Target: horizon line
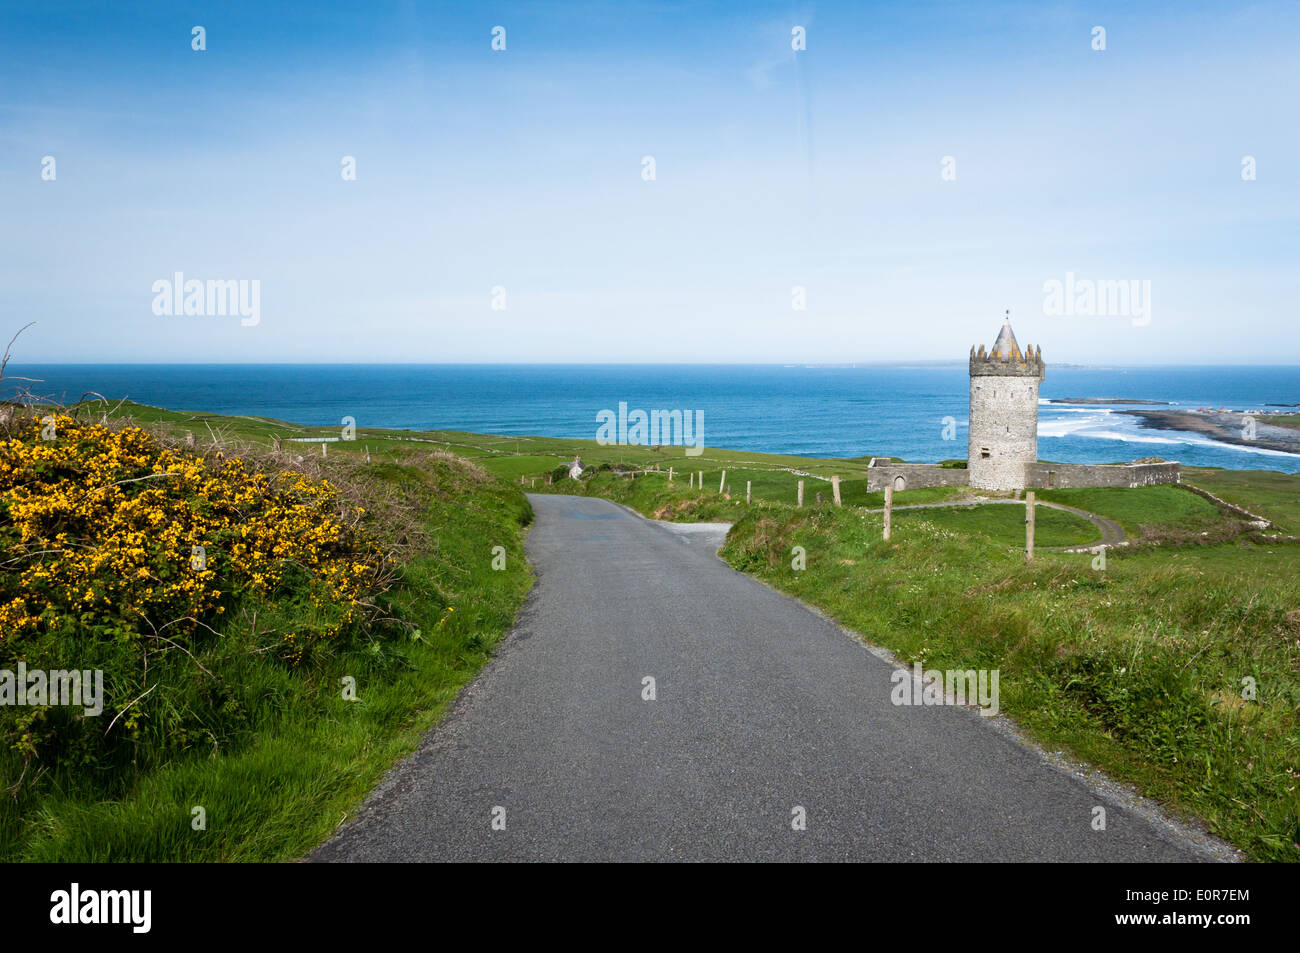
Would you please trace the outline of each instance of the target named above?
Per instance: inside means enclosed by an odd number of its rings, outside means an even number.
[[[962,366],[969,364],[968,359],[945,358],[884,361],[768,361],[743,362],[709,361],[658,362],[592,361],[547,361],[525,362],[477,361],[432,362],[412,361],[319,361],[315,362],[249,361],[202,362],[196,361],[74,361],[9,361],[7,366],[12,369],[24,367],[620,367],[743,367],[823,368],[892,367],[913,365]],[[1099,363],[1051,362],[1047,367],[1078,368],[1246,367],[1300,368],[1300,363],[1226,362]]]

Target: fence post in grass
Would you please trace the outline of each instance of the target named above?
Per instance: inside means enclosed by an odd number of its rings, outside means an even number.
[[[798,480],[797,501],[797,506],[802,508],[804,497],[804,480]]]
[[[367,464],[371,463],[371,457],[367,444],[365,448],[366,458],[366,462]]]
[[[746,504],[749,505],[751,501],[751,495],[752,481],[747,481],[746,486]]]
[[[834,505],[838,507],[842,505],[840,489],[840,479],[838,475],[834,475],[832,478],[832,488]]]
[[[693,470],[690,474],[688,488],[693,490],[694,486],[694,481],[695,475]]]
[[[893,488],[892,484],[887,484],[884,490],[883,538],[886,542],[891,538],[893,497]]]
[[[321,447],[322,455],[323,459],[327,457],[327,443],[322,442]]]
[[[668,472],[668,483],[671,484],[673,483],[673,479],[674,471],[671,465]]]
[[[719,493],[724,493],[726,474],[726,470],[724,469],[721,474],[721,477],[719,487]]]
[[[1027,491],[1026,496],[1026,561],[1032,561],[1034,549],[1035,521],[1035,495],[1033,491]]]
[[[698,471],[698,487],[702,492],[703,488],[703,471]]]

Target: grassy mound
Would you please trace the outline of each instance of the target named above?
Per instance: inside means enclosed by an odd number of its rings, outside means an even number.
[[[0,447],[0,608],[0,669],[99,670],[103,679],[103,713],[55,704],[0,707],[0,775],[8,796],[0,800],[0,858],[8,860],[268,860],[298,857],[324,838],[478,670],[509,626],[530,582],[521,537],[532,514],[522,493],[459,457],[414,450],[403,459],[366,466],[349,457],[328,465],[241,448],[200,452],[131,424],[91,425],[62,414],[43,421],[19,415]],[[502,547],[504,568],[493,569],[493,545]]]

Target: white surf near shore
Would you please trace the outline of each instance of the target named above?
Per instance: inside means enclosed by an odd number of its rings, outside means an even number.
[[[1199,446],[1265,456],[1300,459],[1300,454],[1268,448],[1247,446],[1210,439],[1202,434],[1175,430],[1151,430],[1142,426],[1139,418],[1126,414],[1117,413],[1117,409],[1132,409],[1131,405],[1119,405],[1115,408],[1095,405],[1062,405],[1047,399],[1040,399],[1040,414],[1038,432],[1040,439],[1064,438],[1108,440],[1126,443],[1174,446]],[[1166,406],[1177,410],[1178,404],[1171,403]],[[1048,451],[1042,454],[1050,458],[1052,454]]]

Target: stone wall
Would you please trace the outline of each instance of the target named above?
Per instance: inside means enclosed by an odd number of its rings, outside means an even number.
[[[868,467],[868,491],[879,491],[892,484],[896,490],[913,489],[924,487],[955,486],[969,485],[969,471],[965,469],[953,469],[921,464],[889,464]]]
[[[1024,486],[1030,488],[1041,488],[1136,487],[1180,482],[1180,464],[1174,462],[1120,465],[1093,465],[1055,464],[1036,462],[1024,465]]]
[[[1181,471],[1180,464],[1173,462],[1147,464],[1095,465],[1061,464],[1036,462],[1021,465],[1021,477],[1017,482],[1020,487],[1034,489],[1112,487],[1137,487],[1180,482]],[[928,487],[972,485],[970,469],[951,469],[925,464],[883,464],[868,467],[868,491],[879,491],[892,484],[896,491]]]

